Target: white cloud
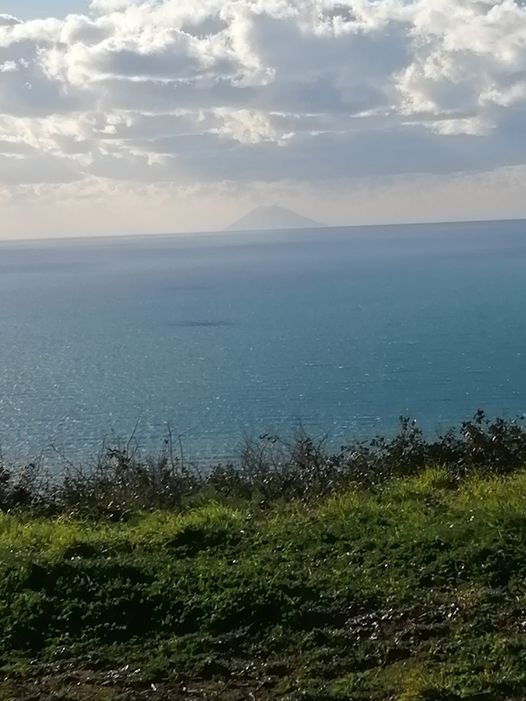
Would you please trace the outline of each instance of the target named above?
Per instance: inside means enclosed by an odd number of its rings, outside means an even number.
[[[354,179],[407,177],[410,173],[447,175],[466,171],[485,172],[526,163],[526,5],[520,0],[190,0],[92,0],[89,15],[74,14],[62,19],[21,20],[0,14],[0,182],[10,188],[63,183],[87,197],[98,181],[124,187],[209,188],[257,188],[257,183],[294,183],[300,191]]]
[[[239,110],[222,109],[215,110],[215,114],[223,124],[217,129],[217,133],[230,137],[241,144],[255,144],[267,141],[278,143],[282,142],[286,139],[287,135],[279,133],[272,123],[270,117],[259,111],[243,109]]]

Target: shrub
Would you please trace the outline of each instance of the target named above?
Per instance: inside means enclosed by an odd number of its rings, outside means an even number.
[[[473,418],[431,440],[427,439],[414,420],[401,416],[399,430],[393,437],[377,436],[372,439],[353,441],[335,451],[329,449],[326,438],[317,441],[300,430],[290,442],[268,434],[245,443],[236,462],[213,464],[201,473],[194,465],[173,454],[171,434],[155,457],[143,457],[133,436],[125,445],[104,446],[94,464],[78,467],[67,461],[63,470],[54,470],[51,478],[37,461],[20,470],[0,462],[0,511],[24,510],[42,514],[71,514],[122,522],[139,512],[159,509],[179,511],[191,504],[211,498],[227,502],[238,500],[251,501],[261,509],[277,501],[296,499],[307,501],[330,494],[349,484],[375,489],[391,478],[420,474],[427,466],[439,466],[445,468],[454,484],[475,473],[504,475],[526,466],[526,427],[522,420],[489,419],[482,411],[477,411]]]

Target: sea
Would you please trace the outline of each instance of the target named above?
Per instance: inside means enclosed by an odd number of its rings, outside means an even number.
[[[133,438],[146,452],[158,450],[170,432],[191,459],[204,462],[236,458],[243,441],[266,435],[292,436],[301,429],[338,447],[350,440],[395,432],[401,415],[411,417],[430,436],[472,416],[479,407],[492,416],[521,417],[526,411],[526,221],[498,221],[443,224],[376,226],[285,231],[0,242],[0,445],[3,457],[24,461],[58,455],[73,462],[90,461],[105,443]]]

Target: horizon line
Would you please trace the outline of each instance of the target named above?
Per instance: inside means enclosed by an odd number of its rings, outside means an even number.
[[[241,235],[260,233],[293,232],[310,231],[318,229],[322,230],[378,228],[392,228],[404,226],[411,227],[441,225],[511,222],[526,222],[526,215],[518,217],[500,218],[425,220],[396,222],[392,223],[371,223],[331,225],[321,224],[308,227],[300,227],[270,228],[239,230],[231,230],[227,227],[222,229],[208,229],[184,231],[141,233],[128,233],[86,234],[59,236],[45,236],[25,235],[21,237],[7,238],[0,237],[0,246],[4,244],[63,241],[84,241],[117,239],[121,240],[130,239],[159,238],[203,236],[216,234]]]

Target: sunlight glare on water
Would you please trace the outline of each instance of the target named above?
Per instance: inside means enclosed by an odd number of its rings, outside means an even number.
[[[263,233],[6,243],[0,244],[0,442],[4,453],[18,459],[33,458],[52,443],[74,460],[93,455],[104,437],[129,435],[138,420],[137,432],[146,447],[158,446],[169,425],[183,435],[187,452],[205,459],[233,454],[243,437],[269,432],[290,434],[299,423],[317,435],[329,431],[335,446],[347,437],[393,430],[401,413],[415,418],[429,432],[470,416],[479,406],[494,414],[514,416],[526,410],[526,327],[524,309],[526,294],[526,225],[523,221],[485,223],[332,229]]]

